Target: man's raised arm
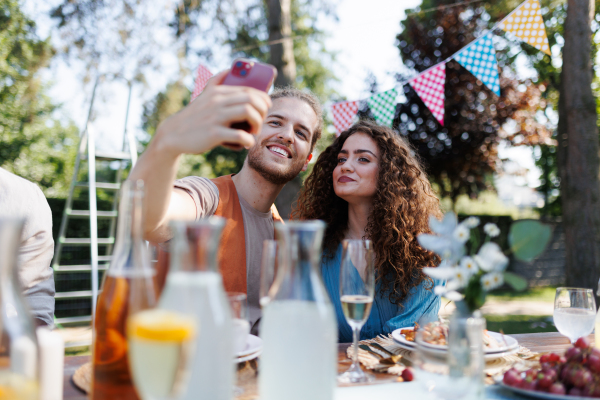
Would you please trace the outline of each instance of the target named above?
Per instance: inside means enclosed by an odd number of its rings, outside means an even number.
[[[185,191],[173,188],[178,166],[179,157],[183,154],[201,154],[220,145],[242,146],[248,148],[254,144],[254,134],[259,133],[263,121],[271,104],[268,94],[252,88],[219,85],[229,71],[223,71],[212,78],[200,96],[178,113],[170,117],[160,124],[154,137],[132,170],[128,179],[133,180],[142,179],[145,183],[146,192],[145,201],[146,210],[145,221],[145,239],[155,242],[162,242],[169,239],[168,221],[176,219],[194,219],[196,215],[195,203]],[[251,127],[250,133],[230,127],[232,123],[247,121]]]

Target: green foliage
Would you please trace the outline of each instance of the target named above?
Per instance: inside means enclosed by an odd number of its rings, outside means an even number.
[[[508,284],[515,290],[520,292],[525,290],[527,288],[528,284],[527,285],[527,280],[520,276],[509,272],[505,272],[503,273],[504,281]]]
[[[9,0],[0,3],[0,166],[16,174],[39,184],[46,195],[64,197],[67,193],[75,155],[77,140],[77,129],[70,123],[65,124],[52,117],[56,107],[44,93],[44,89],[37,72],[46,65],[54,53],[48,39],[40,41],[35,32],[35,24],[22,13],[18,0]]]
[[[512,223],[508,238],[514,257],[522,261],[528,262],[533,260],[541,254],[545,249],[551,237],[552,233],[551,228],[547,225],[534,220],[522,220]]]
[[[502,331],[505,334],[520,334],[529,333],[552,332],[556,332],[556,329],[553,323],[552,316],[526,315],[485,315],[487,329],[494,332],[498,332]]]

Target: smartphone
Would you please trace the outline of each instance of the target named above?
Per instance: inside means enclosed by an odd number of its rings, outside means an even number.
[[[242,86],[246,86],[267,92],[271,86],[277,74],[277,70],[274,66],[257,62],[242,58],[234,60],[230,71],[222,83],[223,85]]]
[[[243,86],[251,87],[266,92],[270,89],[277,75],[277,71],[275,67],[271,65],[253,61],[243,58],[239,58],[234,60],[230,71],[224,79],[222,85]],[[250,132],[250,125],[246,122],[238,122],[231,125],[232,128],[244,130]],[[239,148],[239,146],[226,145],[229,147]]]

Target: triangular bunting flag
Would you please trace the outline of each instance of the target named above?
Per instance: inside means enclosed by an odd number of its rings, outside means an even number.
[[[385,92],[374,95],[368,99],[368,105],[377,123],[390,127],[392,126],[392,123],[395,116],[396,106],[396,98],[398,94],[397,89],[392,89]]]
[[[207,68],[202,65],[199,65],[195,81],[194,89],[192,93],[191,100],[192,101],[202,92],[208,81],[213,75]]]
[[[500,89],[498,67],[495,49],[493,46],[491,33],[488,33],[467,46],[453,57],[458,62],[462,65],[487,86],[500,97]]]
[[[443,127],[444,124],[444,111],[445,91],[444,93],[446,72],[445,62],[442,62],[437,66],[425,72],[410,80],[409,83]]]
[[[507,32],[509,32],[546,54],[551,55],[547,36],[543,19],[541,13],[540,5],[538,0],[527,0],[500,22],[498,27]]]
[[[351,127],[354,119],[358,112],[359,101],[347,101],[343,102],[337,103],[332,106],[333,120],[335,128],[337,133],[336,136],[338,136],[344,131]]]

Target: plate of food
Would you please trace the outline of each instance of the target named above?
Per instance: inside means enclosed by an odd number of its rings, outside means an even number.
[[[485,330],[483,336],[484,348],[485,354],[508,353],[518,350],[518,340],[500,333]],[[448,324],[441,322],[434,322],[426,325],[423,329],[423,335],[424,345],[433,350],[447,351]],[[401,328],[392,332],[393,339],[400,345],[410,350],[415,349],[415,336],[416,330],[420,329],[418,323],[413,327]]]
[[[519,394],[534,398],[553,400],[580,400],[600,397],[600,349],[595,348],[593,344],[586,337],[582,337],[562,355],[555,353],[544,354],[539,357],[539,364],[523,372],[513,368],[505,372],[499,385],[506,389]]]

